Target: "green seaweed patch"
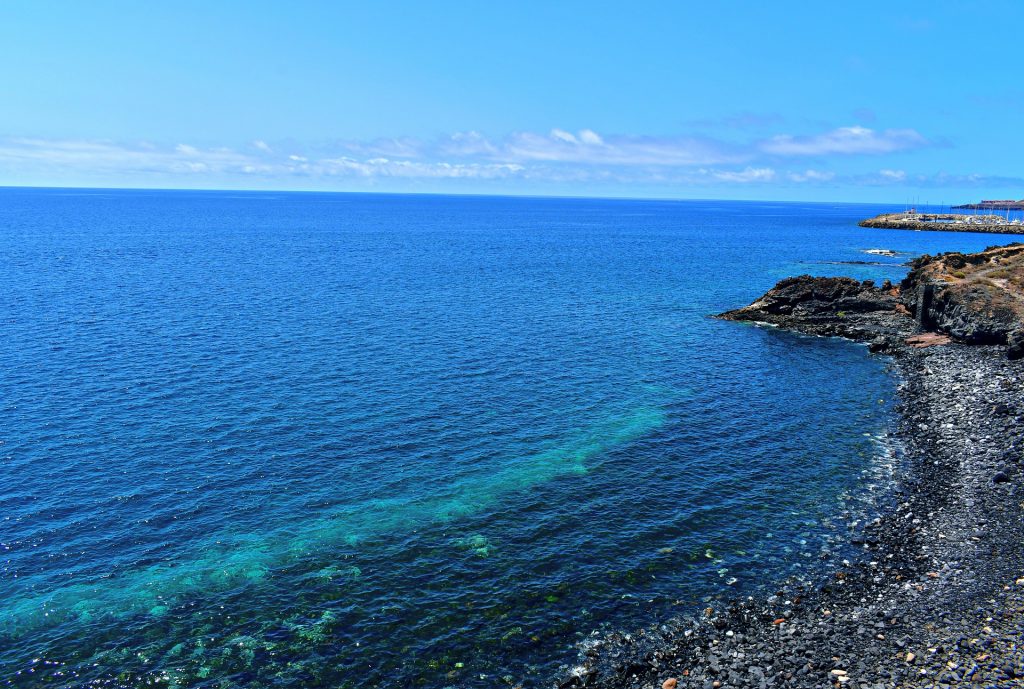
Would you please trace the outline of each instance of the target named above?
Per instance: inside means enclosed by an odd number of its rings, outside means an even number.
[[[459,549],[467,550],[480,557],[488,557],[493,549],[493,545],[488,538],[480,534],[475,534],[466,537],[455,539],[454,543]]]
[[[362,570],[358,567],[354,565],[340,567],[336,565],[328,565],[307,576],[307,578],[324,582],[337,582],[354,581],[358,579],[362,576]]]
[[[337,620],[337,616],[334,611],[328,610],[322,613],[320,617],[312,621],[298,622],[298,615],[284,621],[284,626],[299,639],[307,643],[320,644],[328,640],[333,626]]]
[[[501,641],[505,642],[514,636],[522,634],[523,630],[521,626],[516,626],[511,629],[501,636]]]

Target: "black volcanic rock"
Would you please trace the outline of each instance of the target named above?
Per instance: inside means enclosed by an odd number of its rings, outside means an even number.
[[[913,323],[901,309],[896,290],[876,287],[873,281],[860,282],[846,277],[815,277],[803,275],[785,279],[749,306],[721,314],[719,317],[726,320],[759,322],[816,335],[837,335],[859,340],[872,340],[874,349],[880,351],[886,348],[886,337],[909,334],[913,329]]]
[[[1015,359],[1024,358],[1024,244],[1013,244],[970,254],[953,252],[914,259],[908,275],[895,290],[887,281],[882,287],[844,277],[814,277],[806,275],[784,279],[760,298],[748,306],[721,314],[721,319],[762,323],[809,334],[839,336],[870,343],[872,352],[890,351],[893,345],[918,332],[939,333],[968,344],[1006,345],[1007,357]],[[931,340],[920,345],[938,344],[940,340]]]
[[[1024,329],[1019,329],[1010,334],[1007,339],[1007,357],[1013,360],[1024,358]]]

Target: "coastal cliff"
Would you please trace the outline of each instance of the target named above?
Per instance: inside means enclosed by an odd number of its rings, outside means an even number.
[[[913,314],[921,328],[941,332],[965,343],[1008,345],[1008,355],[1012,358],[1024,357],[1024,244],[1019,243],[1001,247],[993,247],[974,254],[948,253],[932,256],[924,255],[911,263],[912,270],[900,285],[902,301]]]
[[[749,306],[719,314],[721,319],[765,323],[808,334],[838,336],[861,341],[870,340],[874,351],[885,350],[925,333],[937,333],[968,344],[1006,345],[1009,358],[1021,358],[1024,354],[1024,244],[1013,244],[972,254],[953,252],[933,256],[925,255],[913,261],[908,276],[896,287],[887,282],[878,287],[871,281],[860,282],[846,277],[812,277],[807,275],[784,279]]]

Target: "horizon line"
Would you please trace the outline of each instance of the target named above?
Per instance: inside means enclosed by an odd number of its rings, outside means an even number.
[[[178,187],[145,187],[62,186],[0,184],[0,191],[13,190],[57,191],[64,190],[108,192],[113,191],[124,191],[236,193],[339,194],[393,196],[433,196],[481,198],[501,198],[629,201],[661,201],[668,202],[691,201],[723,201],[757,203],[790,203],[864,205],[901,205],[897,202],[849,201],[827,200],[811,201],[745,198],[630,196],[570,195],[534,193],[485,193],[463,192],[459,193],[403,191],[327,190],[305,189],[212,188]]]

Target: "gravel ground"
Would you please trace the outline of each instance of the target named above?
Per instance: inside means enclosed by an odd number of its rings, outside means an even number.
[[[900,380],[899,426],[894,435],[906,450],[892,493],[886,497],[877,518],[855,530],[856,557],[827,563],[818,581],[788,581],[767,599],[744,599],[706,609],[700,618],[676,619],[635,633],[594,636],[581,650],[580,664],[566,673],[559,686],[700,688],[759,687],[945,687],[949,686],[1024,687],[1024,361],[1008,361],[1003,347],[950,344],[920,349],[901,346],[892,352],[892,368]]]

